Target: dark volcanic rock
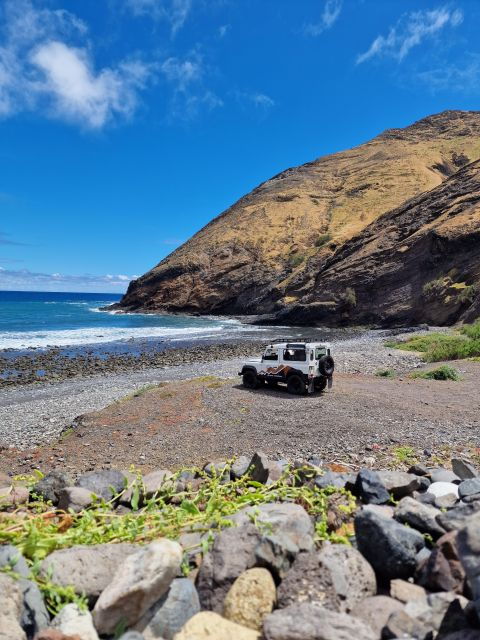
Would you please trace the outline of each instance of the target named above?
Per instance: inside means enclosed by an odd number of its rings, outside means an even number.
[[[125,477],[121,472],[114,470],[101,470],[86,473],[80,476],[77,481],[76,486],[86,489],[107,501],[111,500],[113,495],[120,493],[125,487]]]
[[[58,503],[60,491],[64,488],[72,485],[73,483],[67,474],[59,471],[52,471],[33,486],[32,493],[33,493],[41,497],[46,501],[51,501],[53,505],[57,505]]]
[[[385,504],[390,500],[390,496],[384,485],[382,483],[379,475],[377,472],[367,469],[361,469],[357,476],[353,492],[365,503],[370,504]]]

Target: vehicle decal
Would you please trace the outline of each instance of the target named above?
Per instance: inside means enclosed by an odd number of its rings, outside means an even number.
[[[262,369],[259,373],[259,375],[271,375],[283,377],[286,377],[293,368],[287,365],[278,365],[274,367],[268,367],[266,370]]]

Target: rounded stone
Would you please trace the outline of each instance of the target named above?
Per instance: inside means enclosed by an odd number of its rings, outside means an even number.
[[[263,568],[254,568],[246,571],[237,578],[228,592],[224,602],[224,617],[243,626],[258,630],[262,629],[264,619],[273,609],[276,599],[276,589],[272,576],[269,571]]]
[[[257,631],[248,628],[237,624],[224,618],[218,614],[210,611],[202,611],[189,620],[179,633],[175,636],[175,640],[260,640],[261,636]]]

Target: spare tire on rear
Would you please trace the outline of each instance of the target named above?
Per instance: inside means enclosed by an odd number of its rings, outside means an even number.
[[[319,361],[319,370],[322,375],[329,377],[334,374],[334,361],[332,357],[328,355],[323,355]]]

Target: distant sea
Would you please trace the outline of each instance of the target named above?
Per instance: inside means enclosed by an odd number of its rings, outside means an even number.
[[[99,309],[121,299],[120,295],[105,293],[28,292],[0,291],[0,349],[21,349],[91,345],[134,342],[138,340],[167,340],[172,342],[223,339],[255,331],[253,327],[247,328],[235,319],[224,318],[136,314],[122,314]]]

